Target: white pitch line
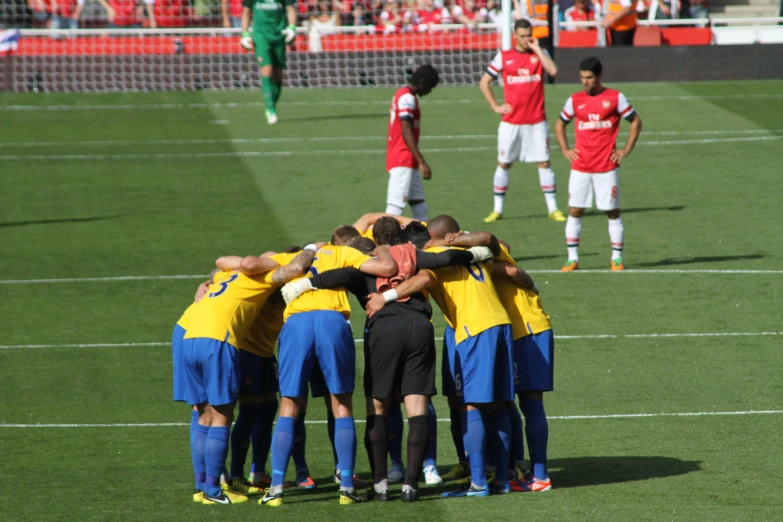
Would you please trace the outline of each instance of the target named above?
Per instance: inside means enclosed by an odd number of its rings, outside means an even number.
[[[0,156],[0,161],[6,161],[87,160],[91,161],[104,160],[163,159],[210,158],[245,157],[280,157],[303,156],[331,156],[372,155],[386,154],[386,149],[373,149],[343,150],[327,149],[329,150],[241,151],[211,152],[195,153],[141,153],[119,154],[29,155],[6,155]],[[653,141],[639,142],[636,146],[670,146],[700,144],[715,144],[720,143],[770,141],[783,139],[783,135],[706,139]],[[452,147],[423,149],[423,152],[436,153],[483,152],[497,150],[493,147]],[[552,149],[558,149],[553,144]]]
[[[595,415],[582,415],[548,416],[547,420],[595,420],[618,419],[656,418],[667,417],[699,417],[722,416],[761,415],[782,414],[783,410],[750,410],[746,411],[702,412],[617,414]],[[82,424],[73,423],[69,424],[40,424],[0,423],[0,429],[5,428],[29,429],[56,428],[135,428],[158,427],[188,427],[191,423],[177,422],[170,423],[104,423]],[[305,420],[305,424],[326,424],[327,420]],[[451,422],[450,418],[438,418],[437,422]],[[365,420],[357,419],[353,422],[364,425]]]
[[[43,284],[66,283],[99,282],[112,282],[158,280],[193,280],[204,279],[208,275],[170,275],[136,276],[97,277],[77,278],[24,279],[0,280],[0,285],[23,284]],[[653,269],[649,270],[639,269],[627,269],[621,272],[614,272],[608,269],[581,269],[568,274],[612,274],[613,278],[617,274],[763,274],[768,275],[783,274],[783,270],[722,269]],[[550,270],[526,270],[532,274],[564,274],[558,269]]]
[[[555,339],[562,340],[622,339],[683,338],[728,337],[781,336],[783,332],[768,331],[770,332],[724,332],[702,333],[662,333],[640,334],[598,334],[576,335],[555,335]],[[172,342],[144,342],[142,343],[94,343],[72,344],[41,344],[19,345],[0,345],[0,350],[52,349],[61,348],[102,348],[151,347],[170,346]],[[353,342],[360,343],[365,342],[362,338],[355,338]],[[442,341],[443,337],[435,337],[435,341]]]
[[[57,111],[136,110],[237,109],[252,107],[265,107],[264,103],[259,102],[194,103],[129,104],[95,104],[73,105],[0,105],[0,111],[40,112]],[[682,95],[630,96],[631,101],[682,101],[736,99],[743,100],[762,100],[783,98],[783,93],[761,93],[756,94],[698,95]],[[391,98],[382,100],[333,100],[284,102],[281,106],[302,107],[325,106],[366,106],[379,105],[388,106]],[[486,103],[483,98],[472,98],[468,99],[444,99],[424,100],[423,105],[448,105],[459,104]]]
[[[315,137],[248,138],[216,138],[149,140],[101,140],[79,141],[35,142],[8,142],[0,143],[0,148],[27,148],[50,147],[87,146],[138,146],[161,145],[198,145],[221,144],[264,144],[314,142],[370,141],[385,142],[386,136],[323,136]],[[783,129],[732,129],[716,130],[686,130],[652,131],[645,130],[643,136],[656,135],[665,136],[696,135],[767,134],[783,133]],[[466,135],[428,135],[423,138],[427,141],[445,141],[475,139],[497,139],[497,134],[478,134]],[[550,137],[555,137],[554,133],[550,133]]]

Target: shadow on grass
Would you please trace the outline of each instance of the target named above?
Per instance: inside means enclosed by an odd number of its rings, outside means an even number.
[[[33,220],[14,222],[10,222],[0,223],[0,228],[25,226],[30,225],[52,224],[65,223],[74,223],[100,221],[114,219],[122,216],[120,215],[111,215],[109,216],[100,216],[80,218],[65,218],[53,219]]]
[[[314,116],[294,117],[282,119],[281,118],[280,123],[288,122],[301,121],[333,120],[364,119],[382,118],[386,119],[389,117],[387,112],[384,113],[361,113],[353,114],[331,115],[320,115]],[[383,140],[383,135],[377,139]]]
[[[639,457],[629,456],[615,456],[611,457],[584,457],[564,459],[557,459],[549,461],[550,476],[555,488],[569,488],[585,486],[630,482],[683,475],[701,470],[701,462],[695,461],[685,461],[674,457],[654,456]]]
[[[513,257],[514,261],[519,262],[523,262],[536,260],[553,259],[563,259],[567,257],[566,254],[559,254],[550,255],[528,256],[519,256]],[[598,253],[579,253],[580,257],[589,257],[598,255]]]
[[[691,264],[741,260],[751,260],[764,258],[765,256],[761,254],[750,254],[748,255],[718,256],[703,256],[676,258],[669,258],[653,262],[643,263],[638,263],[634,264],[634,267],[654,267]]]
[[[645,207],[621,209],[622,214],[647,212],[666,211],[681,211],[688,207],[681,205],[677,205],[675,206]],[[516,216],[504,216],[503,221],[527,219],[540,219],[544,220],[548,219],[547,215],[542,213]],[[585,217],[598,216],[605,216],[605,212],[595,209],[587,209],[585,213]],[[568,215],[568,211],[567,209],[562,212],[566,215]]]

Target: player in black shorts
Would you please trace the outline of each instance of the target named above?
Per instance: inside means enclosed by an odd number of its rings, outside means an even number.
[[[386,411],[392,398],[401,396],[405,404],[409,425],[407,449],[407,467],[402,496],[404,503],[418,500],[417,487],[428,442],[427,410],[430,397],[435,394],[435,372],[436,354],[433,328],[431,323],[432,309],[427,297],[419,292],[404,300],[391,302],[372,318],[368,318],[365,327],[365,367],[364,380],[368,414],[365,441],[374,479],[374,489],[368,497],[374,500],[389,500],[387,472],[387,442]],[[351,268],[323,272],[310,279],[303,279],[283,290],[284,296],[289,299],[312,289],[343,286],[354,294],[364,307],[369,295],[378,292],[394,292],[393,287],[409,278],[426,278],[429,272],[416,272],[420,269],[432,269],[452,265],[467,265],[493,256],[488,248],[480,247],[469,250],[451,250],[436,254],[423,252],[406,241],[409,232],[411,236],[427,234],[426,227],[416,222],[409,224],[404,233],[397,221],[391,218],[383,218],[374,224],[373,234],[378,244],[389,244],[400,269],[399,275],[389,279],[371,277]],[[354,246],[367,250],[366,239],[360,239]]]

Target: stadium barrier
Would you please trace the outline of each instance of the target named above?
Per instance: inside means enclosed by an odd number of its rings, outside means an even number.
[[[16,48],[0,54],[0,90],[16,92],[95,92],[258,88],[258,74],[254,54],[239,49],[237,29],[205,28],[201,29],[67,30],[23,30]],[[295,44],[295,50],[288,55],[289,68],[285,83],[291,87],[330,87],[393,86],[401,84],[416,65],[427,62],[440,69],[443,85],[474,85],[500,45],[497,26],[483,23],[473,32],[460,25],[442,26],[435,32],[398,34],[365,34],[366,28],[335,28],[320,36],[320,52],[310,52],[309,35],[301,30]],[[608,60],[607,77],[616,81],[666,81],[712,79],[781,78],[781,45],[755,46],[750,54],[744,46],[706,46],[703,28],[668,27],[661,30],[668,40],[703,44],[701,46],[644,48],[558,48],[556,58],[561,70],[566,71],[587,52]],[[572,31],[587,34],[585,44],[597,39],[594,31]],[[759,22],[754,34],[761,35],[768,27]],[[639,24],[652,27],[663,24],[645,21]],[[728,60],[734,60],[737,64],[727,69]],[[688,36],[677,31],[697,31]],[[675,25],[676,20],[666,20],[666,24]],[[561,43],[567,31],[560,31]]]

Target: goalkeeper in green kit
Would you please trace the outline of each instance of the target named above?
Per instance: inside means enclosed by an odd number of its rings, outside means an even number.
[[[296,19],[295,0],[243,0],[241,47],[247,50],[255,50],[260,70],[262,90],[266,106],[266,117],[269,124],[277,123],[276,105],[281,93],[283,72],[286,68],[286,46],[294,41],[296,34]],[[251,18],[253,23],[252,34],[249,30]]]

